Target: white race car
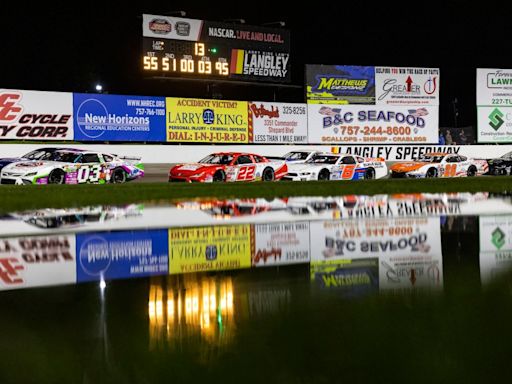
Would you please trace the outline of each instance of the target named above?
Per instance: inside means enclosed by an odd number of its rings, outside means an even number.
[[[315,150],[295,150],[297,151],[293,151],[289,152],[282,156],[282,160],[283,158],[285,160],[287,164],[295,164],[304,163],[312,158],[314,155],[323,153],[323,152]]]
[[[109,182],[120,183],[139,178],[144,175],[144,168],[139,158],[132,158],[120,157],[110,154],[74,149],[66,149],[53,151],[46,156],[37,160],[15,162],[5,166],[0,173],[1,184],[70,184],[97,183],[101,184]]]
[[[298,164],[288,164],[288,174],[282,180],[304,181],[309,180],[352,180],[381,178],[387,176],[387,167],[384,160],[379,158],[365,158],[358,156],[346,154],[318,153],[304,163]]]
[[[424,155],[419,158],[409,162],[404,162],[393,164],[390,168],[392,178],[426,178],[449,177],[461,177],[482,175],[488,171],[488,164],[486,160],[481,160],[471,159],[461,155],[444,153],[430,153]]]

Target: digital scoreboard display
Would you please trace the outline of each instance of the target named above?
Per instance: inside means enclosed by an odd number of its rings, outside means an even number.
[[[180,78],[270,82],[287,83],[291,81],[290,66],[290,34],[287,30],[239,24],[231,24],[191,19],[143,14],[143,51],[141,63],[144,73],[151,76]]]

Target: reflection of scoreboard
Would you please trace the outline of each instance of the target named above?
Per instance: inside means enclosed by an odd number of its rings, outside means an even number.
[[[199,20],[178,18],[163,16],[143,15],[143,44],[142,67],[145,73],[149,75],[198,79],[198,78],[249,81],[282,82],[290,82],[290,57],[289,52],[290,38],[287,30],[210,22]]]

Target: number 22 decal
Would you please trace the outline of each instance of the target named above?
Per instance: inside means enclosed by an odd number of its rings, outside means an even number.
[[[237,181],[241,181],[245,180],[246,181],[255,179],[254,178],[255,169],[256,167],[254,166],[244,166],[246,167],[241,167],[237,176]]]

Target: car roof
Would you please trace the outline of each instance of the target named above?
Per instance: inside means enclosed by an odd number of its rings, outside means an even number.
[[[452,155],[456,155],[456,154],[441,152],[429,152],[431,153],[426,153],[422,156],[441,156]]]
[[[239,156],[243,155],[254,156],[264,157],[263,156],[251,153],[241,152],[216,152],[211,154],[212,155],[222,156],[224,155]]]

